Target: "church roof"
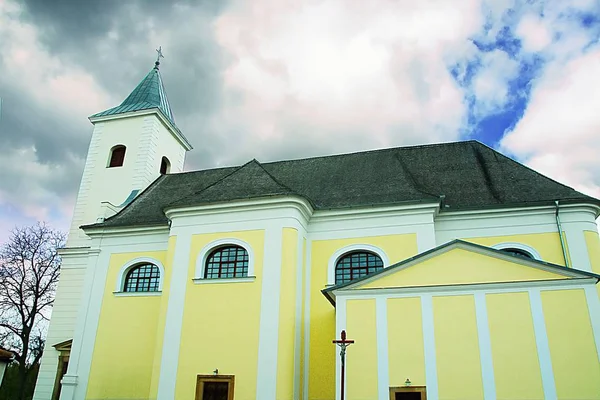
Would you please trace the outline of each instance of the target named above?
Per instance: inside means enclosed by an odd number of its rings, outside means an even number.
[[[440,202],[441,212],[541,205],[554,205],[555,200],[565,203],[588,203],[600,205],[600,200],[584,195],[529,168],[476,141],[462,141],[449,143],[393,148],[330,156],[262,163],[254,160],[242,166],[212,169],[161,176],[119,213],[101,223],[90,225],[96,227],[146,226],[167,225],[164,209],[279,196],[298,196],[308,201],[315,210],[325,210]]]
[[[120,105],[93,115],[89,118],[101,117],[145,110],[158,109],[175,127],[175,121],[166,93],[157,64]]]

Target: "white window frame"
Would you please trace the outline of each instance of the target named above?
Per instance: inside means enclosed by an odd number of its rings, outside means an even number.
[[[222,238],[208,243],[200,252],[196,260],[195,275],[193,279],[194,283],[221,283],[244,282],[251,282],[255,280],[254,263],[254,253],[251,246],[246,242],[242,240],[234,238]],[[206,263],[209,256],[216,248],[230,246],[239,246],[245,249],[248,255],[248,270],[247,277],[233,278],[218,278],[208,279],[204,278]]]
[[[491,247],[497,250],[501,250],[514,248],[515,249],[522,250],[530,254],[536,260],[542,260],[540,254],[532,247],[521,243],[515,242],[502,242],[504,243],[499,243],[492,246]]]
[[[113,294],[120,296],[153,296],[160,295],[163,289],[164,275],[164,268],[161,262],[153,258],[147,257],[139,257],[131,260],[122,266],[117,277],[116,288]],[[159,282],[158,291],[150,292],[125,292],[124,287],[127,275],[131,269],[139,265],[140,264],[152,264],[159,268]]]
[[[389,266],[389,259],[386,253],[380,248],[372,245],[364,244],[354,244],[342,248],[338,250],[330,257],[328,265],[327,278],[327,286],[331,286],[335,285],[335,270],[338,260],[344,256],[349,253],[358,251],[371,252],[379,256],[383,263],[383,267],[386,268]]]

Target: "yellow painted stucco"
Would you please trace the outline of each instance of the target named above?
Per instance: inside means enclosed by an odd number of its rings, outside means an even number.
[[[86,399],[126,399],[149,398],[154,362],[156,341],[162,334],[162,328],[157,324],[162,296],[136,296],[118,297],[113,294],[120,271],[123,265],[136,258],[143,257],[153,258],[160,262],[165,268],[164,286],[168,286],[171,271],[166,264],[166,251],[113,254],[110,259],[95,343],[87,390]]]
[[[540,255],[543,261],[561,265],[565,265],[560,239],[557,231],[553,233],[521,234],[517,235],[511,235],[492,237],[484,237],[464,238],[463,240],[490,247],[504,243],[520,243],[534,248]]]
[[[327,284],[327,269],[330,258],[339,250],[347,246],[358,244],[366,244],[376,246],[383,250],[389,258],[390,263],[397,262],[417,254],[417,245],[416,234],[363,237],[346,239],[324,240],[313,241],[308,243],[311,256],[310,267],[310,303],[309,372],[308,383],[309,399],[313,400],[322,399],[333,399],[335,395],[335,359],[337,352],[331,342],[333,338],[339,336],[335,331],[335,309],[320,292]]]
[[[348,339],[352,339],[356,341],[356,345],[350,345],[347,350],[346,377],[346,383],[347,391],[346,398],[349,400],[360,400],[377,399],[378,379],[376,328],[375,299],[367,299],[365,300],[351,300],[347,301],[347,321],[346,325],[348,334]]]
[[[565,276],[527,266],[522,265],[463,249],[455,248],[406,268],[400,268],[395,272],[359,286],[363,288],[398,287],[461,284],[501,282],[524,281],[560,279],[566,279]]]
[[[294,364],[295,346],[300,344],[295,344],[296,320],[296,294],[297,272],[298,234],[296,229],[288,228],[284,228],[282,240],[281,283],[281,287],[279,307],[279,329],[277,371],[277,383],[276,392],[277,399],[293,399]]]
[[[423,335],[422,334],[422,315],[420,297],[413,298],[397,298],[387,299],[388,350],[389,380],[390,386],[403,386],[407,378],[416,386],[422,386],[426,385]]]
[[[594,340],[585,294],[582,288],[569,290],[542,291],[541,295],[545,321],[558,399],[596,399],[600,397],[600,366]]]
[[[483,389],[475,312],[474,296],[469,295],[462,296],[447,296],[433,297],[433,307],[438,387],[440,399],[449,400],[471,400],[483,399]]]
[[[197,375],[211,375],[216,368],[223,375],[235,375],[235,398],[241,400],[254,399],[256,391],[259,327],[264,246],[264,230],[192,235],[191,241],[187,288],[186,287],[179,359],[175,396],[175,400],[193,399],[195,395]],[[253,282],[220,283],[216,282],[197,284],[192,281],[195,276],[196,262],[201,250],[209,243],[222,238],[235,238],[246,242],[252,247],[254,254],[254,267],[256,278]]]
[[[531,400],[544,398],[541,375],[528,293],[523,292],[516,293],[486,294],[486,304],[487,308],[496,392],[499,399],[512,400]]]

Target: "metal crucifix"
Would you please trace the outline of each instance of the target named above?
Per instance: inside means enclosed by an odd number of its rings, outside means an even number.
[[[342,329],[341,334],[341,340],[333,340],[332,342],[340,347],[341,351],[340,350],[341,366],[341,395],[340,400],[344,400],[344,390],[345,368],[345,361],[346,349],[349,345],[354,343],[355,341],[346,339],[346,331]]]
[[[160,45],[158,49],[156,49],[157,55],[157,59],[155,63],[155,68],[159,69],[158,68],[158,67],[160,64],[160,58],[164,58],[163,54],[162,53],[162,48]]]

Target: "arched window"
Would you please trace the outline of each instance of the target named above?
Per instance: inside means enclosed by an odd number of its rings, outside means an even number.
[[[384,265],[382,259],[377,255],[371,252],[359,251],[348,253],[338,259],[335,269],[335,284],[340,284],[349,282],[383,269]]]
[[[160,281],[160,270],[155,264],[139,264],[130,269],[127,273],[123,289],[124,292],[154,292],[159,291]]]
[[[160,168],[160,174],[169,174],[171,165],[167,157],[162,157]]]
[[[526,251],[522,249],[512,248],[504,248],[500,251],[516,256],[530,259],[534,259],[535,258],[533,255]]]
[[[217,248],[207,257],[204,275],[205,279],[231,278],[248,277],[248,271],[249,257],[247,252],[243,247],[234,245]]]
[[[108,166],[109,168],[114,167],[119,167],[123,166],[126,151],[126,147],[122,145],[119,145],[112,148],[109,162]]]

